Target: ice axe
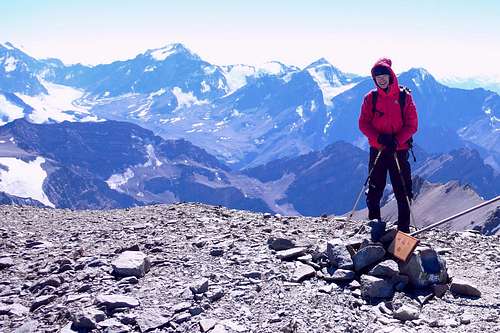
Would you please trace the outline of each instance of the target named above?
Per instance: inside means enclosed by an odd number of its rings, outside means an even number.
[[[397,231],[394,239],[390,245],[388,251],[400,260],[405,261],[409,258],[418,244],[419,240],[413,236],[415,236],[423,232],[427,231],[452,220],[469,213],[480,208],[500,200],[500,195],[494,198],[477,205],[466,210],[449,217],[409,234],[399,231]]]

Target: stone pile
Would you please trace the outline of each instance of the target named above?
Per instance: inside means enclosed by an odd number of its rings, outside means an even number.
[[[313,278],[323,280],[345,290],[349,290],[358,295],[369,304],[375,304],[392,299],[396,291],[411,293],[428,291],[432,293],[420,299],[422,305],[432,297],[442,298],[449,290],[455,296],[474,298],[481,297],[481,291],[470,282],[458,279],[451,279],[448,274],[445,259],[436,251],[429,246],[418,246],[406,261],[401,261],[388,252],[389,247],[397,230],[393,229],[386,232],[384,236],[377,243],[367,238],[359,240],[344,240],[340,238],[335,238],[327,241],[325,245],[314,248],[295,245],[292,240],[284,238],[269,238],[268,243],[270,249],[274,251],[277,258],[286,261],[294,261],[295,269],[290,281],[298,283]],[[415,320],[419,318],[420,309],[407,305],[402,305],[397,309],[389,310],[385,309],[385,313],[400,321]],[[327,292],[333,288],[324,288]]]

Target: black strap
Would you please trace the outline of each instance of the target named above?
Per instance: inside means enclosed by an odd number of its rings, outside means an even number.
[[[375,90],[371,92],[372,98],[372,113],[376,113],[377,109],[376,111],[376,105],[378,94],[379,93]]]
[[[406,103],[407,90],[404,88],[399,90],[399,102],[401,113],[401,114],[403,125],[404,127],[404,120],[405,120],[403,111]]]

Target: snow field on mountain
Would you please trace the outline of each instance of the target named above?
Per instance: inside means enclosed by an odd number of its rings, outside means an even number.
[[[0,125],[4,125],[4,124],[13,120],[16,119],[24,117],[24,109],[14,104],[7,100],[7,99],[4,95],[0,95],[0,116],[7,121],[0,121]]]
[[[43,123],[51,120],[59,122],[66,121],[76,121],[75,116],[64,111],[72,111],[80,114],[89,115],[79,121],[95,121],[99,119],[89,113],[89,107],[85,107],[76,103],[76,101],[84,96],[84,91],[67,86],[56,84],[41,80],[42,83],[50,94],[41,94],[34,96],[19,94],[18,95],[25,103],[35,108],[30,116],[30,120],[36,123]]]
[[[41,166],[46,160],[42,157],[37,157],[34,161],[26,162],[16,158],[4,157],[0,157],[0,165],[5,167],[0,168],[0,191],[8,193],[12,195],[24,198],[31,198],[39,201],[48,206],[55,207],[49,200],[43,189],[43,183],[47,177],[47,173]]]

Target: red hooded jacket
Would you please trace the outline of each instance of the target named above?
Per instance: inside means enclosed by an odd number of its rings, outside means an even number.
[[[406,96],[405,106],[403,111],[404,123],[402,117],[399,102],[399,94],[400,90],[397,78],[391,67],[392,61],[386,57],[378,60],[372,68],[372,77],[374,81],[373,69],[377,66],[384,66],[388,68],[391,76],[391,83],[387,93],[375,84],[378,92],[376,110],[383,112],[378,112],[374,113],[372,107],[372,91],[365,95],[359,119],[359,127],[361,131],[368,139],[370,146],[379,149],[383,146],[377,142],[378,134],[394,134],[398,144],[396,150],[409,149],[407,142],[417,130],[418,126],[418,119],[414,102],[410,94]]]

